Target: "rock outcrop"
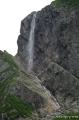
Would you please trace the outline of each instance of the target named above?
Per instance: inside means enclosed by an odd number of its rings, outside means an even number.
[[[61,107],[61,109],[71,111],[75,111],[79,112],[79,9],[77,9],[69,10],[63,7],[59,8],[55,8],[52,4],[48,6],[37,12],[35,29],[34,37],[35,35],[34,42],[34,50],[33,67],[32,71],[34,72],[37,77],[41,80],[41,84],[43,84],[54,96],[57,100]],[[31,23],[33,15],[36,12],[33,12],[24,19],[21,23],[21,27],[20,34],[18,38],[18,52],[16,56],[19,57],[21,63],[27,71],[27,60],[28,56],[27,49],[27,45],[29,40],[29,36],[31,25]]]

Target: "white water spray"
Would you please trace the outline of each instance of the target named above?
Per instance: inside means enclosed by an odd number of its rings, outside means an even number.
[[[31,24],[31,28],[29,37],[28,48],[28,72],[32,72],[31,71],[33,67],[33,61],[34,47],[34,35],[35,27],[36,13],[34,13]]]

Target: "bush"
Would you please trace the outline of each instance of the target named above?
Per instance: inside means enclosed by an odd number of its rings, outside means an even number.
[[[69,8],[78,8],[79,6],[79,0],[55,0],[54,2],[55,6],[59,7],[63,5],[64,6],[68,7]]]

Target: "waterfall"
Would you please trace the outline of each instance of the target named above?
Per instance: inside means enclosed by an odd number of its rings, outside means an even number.
[[[31,24],[31,26],[29,38],[28,47],[27,46],[28,50],[28,69],[27,67],[28,72],[32,72],[31,71],[33,67],[33,61],[34,47],[34,35],[35,27],[36,13],[34,13],[33,16]]]

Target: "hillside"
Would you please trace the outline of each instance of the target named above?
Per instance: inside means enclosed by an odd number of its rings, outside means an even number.
[[[0,112],[2,117],[3,115],[3,119],[2,120],[6,118],[4,117],[11,117],[7,119],[12,119],[12,120],[16,119],[16,120],[20,118],[21,117],[25,118],[33,116],[32,115],[32,111],[34,115],[35,113],[37,118],[38,113],[39,111],[41,115],[41,109],[45,116],[49,114],[49,115],[53,113],[52,112],[56,111],[59,107],[58,102],[57,104],[56,100],[46,88],[42,85],[41,84],[40,80],[34,75],[26,73],[23,68],[23,66],[21,70],[21,66],[20,64],[17,64],[17,61],[16,59],[5,51],[5,52],[0,51],[0,97],[1,101],[0,106]],[[11,112],[15,110],[15,113]],[[36,118],[34,117],[33,119],[35,120]],[[11,108],[8,107],[11,106]],[[8,102],[9,100],[9,104]],[[17,105],[18,103],[18,107]],[[21,107],[20,105],[21,103]],[[5,104],[5,108],[4,106]],[[33,111],[32,109],[33,107]],[[18,62],[19,63],[19,60]],[[12,115],[14,116],[11,116]]]
[[[30,14],[24,18],[21,22],[20,34],[17,41],[18,47],[18,51],[15,57],[11,55],[5,51],[4,52],[0,51],[0,107],[0,120],[65,120],[65,118],[53,118],[59,115],[75,116],[73,119],[75,120],[79,119],[79,1],[77,0],[56,0],[41,10],[36,12],[35,11]],[[67,120],[69,120],[70,119],[68,117]],[[71,118],[70,120],[72,120],[72,117]]]

